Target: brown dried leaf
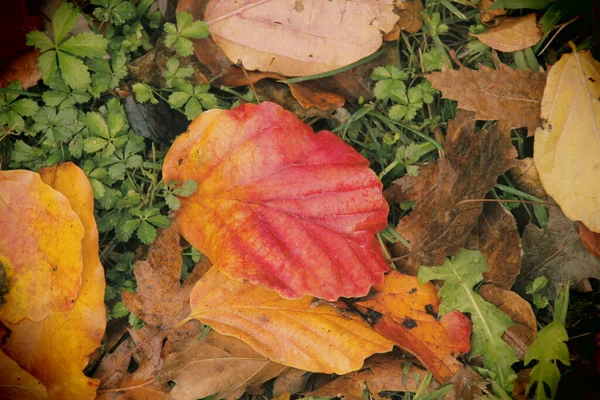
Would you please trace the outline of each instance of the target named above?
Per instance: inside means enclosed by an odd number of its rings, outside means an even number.
[[[600,233],[593,232],[588,228],[581,222],[579,222],[579,233],[582,241],[586,248],[593,254],[600,259]]]
[[[517,153],[510,141],[510,131],[501,131],[496,123],[487,131],[473,133],[475,125],[474,114],[461,110],[449,124],[446,142],[446,157],[434,163],[423,166],[418,177],[406,176],[394,182],[383,194],[389,201],[396,202],[407,200],[418,200],[415,208],[408,216],[401,219],[396,229],[398,233],[411,244],[410,250],[400,243],[393,245],[393,253],[402,258],[399,262],[407,273],[415,274],[419,265],[440,265],[444,263],[444,257],[456,255],[464,245],[467,235],[475,225],[483,208],[480,202],[456,204],[463,200],[472,199],[482,199],[495,183],[497,178],[514,164]]]
[[[303,108],[308,109],[312,107],[325,111],[336,109],[343,106],[345,102],[344,98],[342,96],[323,90],[316,82],[305,82],[303,83],[289,84],[291,93],[298,101]]]
[[[483,398],[483,393],[480,387],[483,383],[483,377],[476,372],[467,365],[448,382],[453,384],[452,390],[442,398],[445,400],[471,400]]]
[[[481,34],[474,34],[482,43],[496,50],[504,52],[513,52],[525,49],[538,43],[542,36],[542,30],[537,26],[536,15],[537,14],[533,13],[528,15],[520,17],[504,17],[497,27],[492,28]]]
[[[412,364],[405,370],[406,362],[390,354],[375,356],[368,359],[363,370],[344,375],[304,395],[308,397],[340,397],[346,400],[362,400],[365,389],[370,391],[375,399],[379,400],[384,399],[378,394],[384,391],[416,392],[419,386],[427,374],[427,370],[422,369]],[[438,382],[433,381],[425,390],[425,394],[440,387]]]
[[[411,33],[415,33],[419,31],[423,24],[423,19],[421,13],[423,9],[423,4],[421,0],[408,0],[404,1],[396,1],[396,5],[399,9],[398,15],[399,19],[393,30],[388,33],[383,37],[385,41],[399,40],[401,30]]]
[[[503,340],[511,346],[520,360],[523,360],[528,348],[536,338],[537,328],[535,315],[530,304],[514,292],[496,287],[493,285],[485,285],[480,288],[479,293],[485,300],[495,305],[514,321],[517,324],[507,328],[503,335]]]
[[[249,386],[258,386],[278,375],[288,367],[273,362],[255,351],[239,339],[219,334],[212,330],[202,342],[195,337],[191,337],[185,340],[175,342],[170,349],[170,353],[166,356],[164,366],[157,379],[165,385],[170,381],[176,382],[170,393],[171,397],[176,399],[193,400],[216,394],[216,398],[233,399],[239,398]]]
[[[505,9],[485,10],[494,3],[494,0],[481,0],[478,5],[482,22],[488,22],[498,16],[505,15],[506,11]]]
[[[467,241],[466,248],[481,251],[486,259],[488,268],[483,274],[485,281],[503,289],[510,289],[514,283],[520,271],[522,246],[520,237],[514,216],[498,203],[485,203],[483,212],[480,216],[475,229],[471,232]]]
[[[36,85],[41,78],[41,73],[38,68],[38,59],[41,52],[37,49],[33,49],[11,60],[10,64],[0,73],[0,87],[3,88],[7,86],[10,82],[17,80],[21,82],[23,90],[25,90]]]
[[[427,77],[434,87],[443,92],[445,98],[457,100],[459,108],[476,112],[476,119],[481,120],[499,120],[504,128],[512,128],[527,127],[529,135],[533,135],[537,127],[541,125],[540,119],[541,101],[543,95],[546,79],[546,73],[515,70],[501,63],[499,71],[482,65],[479,70],[473,70],[466,68],[431,73]]]
[[[543,199],[547,197],[547,194],[544,189],[540,180],[538,172],[535,166],[533,158],[529,157],[517,161],[515,166],[508,171],[514,184],[518,189]]]
[[[525,292],[525,285],[539,276],[544,276],[549,280],[548,284],[540,293],[550,298],[555,298],[556,288],[561,284],[568,281],[573,282],[576,287],[582,281],[590,277],[600,279],[600,260],[588,251],[581,241],[578,230],[577,223],[569,220],[561,211],[559,207],[553,206],[549,208],[549,218],[547,227],[543,230],[532,224],[526,225],[522,240],[524,253],[521,273],[517,279],[514,290],[523,296]]]
[[[277,396],[285,394],[295,394],[301,392],[305,389],[308,380],[310,376],[310,373],[305,371],[293,368],[288,368],[283,372],[274,380],[273,389],[273,396]]]

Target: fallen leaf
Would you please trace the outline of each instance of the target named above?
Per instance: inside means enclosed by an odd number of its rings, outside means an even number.
[[[600,62],[594,59],[589,51],[578,52],[572,44],[573,52],[562,56],[560,60],[552,66],[544,92],[541,110],[542,126],[536,133],[534,144],[534,160],[545,190],[560,206],[562,210],[569,219],[583,222],[592,232],[600,232],[600,185],[597,178],[600,167]]]
[[[496,50],[504,52],[514,52],[528,48],[538,43],[542,37],[542,32],[537,24],[535,12],[525,16],[517,17],[506,17],[502,19],[498,25],[480,34],[472,34],[476,37],[484,44]]]
[[[578,230],[577,223],[572,222],[562,213],[557,206],[549,207],[549,218],[547,227],[543,230],[532,224],[527,225],[523,233],[523,260],[521,273],[518,277],[513,290],[525,297],[525,286],[539,276],[545,276],[549,281],[545,288],[540,293],[550,298],[555,297],[556,289],[560,284],[569,281],[576,284],[590,277],[600,279],[600,260],[588,251],[581,241]]]
[[[180,243],[180,237],[176,224],[172,224],[160,232],[157,239],[149,249],[147,259],[135,262],[134,271],[137,283],[137,290],[136,294],[126,291],[122,293],[124,303],[130,311],[152,326],[167,331],[186,317],[189,313],[189,297],[193,286],[200,276],[200,269],[195,269],[184,283],[180,283],[182,267],[183,267],[182,250]]]
[[[480,250],[486,259],[488,268],[483,274],[485,281],[503,289],[511,289],[520,271],[522,247],[520,236],[514,216],[500,204],[488,202],[484,204],[482,213],[479,218],[476,228],[470,233],[467,243],[466,248]]]
[[[300,84],[289,84],[292,95],[296,98],[303,108],[307,109],[313,107],[317,108],[324,111],[327,111],[339,108],[343,106],[345,102],[344,98],[341,96],[324,90],[317,84],[313,82],[307,82]]]
[[[127,96],[125,100],[125,110],[130,127],[138,136],[142,136],[156,142],[166,145],[170,145],[177,135],[185,132],[189,122],[183,114],[170,108],[167,102],[158,98],[158,104],[152,104],[151,102],[143,103],[136,102],[133,96]]]
[[[39,381],[22,368],[12,359],[6,355],[0,350],[0,380],[0,396],[6,400],[19,400],[23,399],[34,400],[48,399],[48,393],[45,386]]]
[[[192,196],[180,198],[181,206],[176,215],[181,235],[233,278],[260,284],[290,298],[298,298],[308,294],[328,300],[365,295],[371,285],[383,282],[383,274],[389,267],[373,234],[387,226],[388,205],[381,194],[381,183],[368,167],[368,161],[328,130],[314,134],[311,128],[277,105],[265,102],[259,105],[245,104],[229,111],[207,110],[189,126],[188,132],[178,137],[165,158],[163,175],[166,180],[184,181],[191,178],[198,182],[198,189]]]
[[[40,177],[32,179],[42,181],[58,193],[65,200],[81,222],[83,235],[79,245],[60,254],[62,258],[79,250],[83,260],[83,268],[81,272],[81,287],[69,311],[49,311],[44,320],[36,322],[26,319],[16,324],[4,323],[12,331],[1,349],[22,367],[45,385],[50,399],[64,399],[69,398],[92,399],[96,396],[97,380],[88,377],[82,372],[88,362],[88,357],[101,343],[106,323],[104,299],[105,288],[104,269],[99,260],[98,234],[94,217],[94,199],[91,186],[84,172],[72,163],[68,162],[57,166],[40,169]],[[27,204],[26,196],[22,196],[21,202]],[[19,237],[11,234],[13,243]],[[51,200],[58,195],[44,197]],[[77,226],[73,222],[72,230]],[[28,213],[20,218],[25,219]],[[52,223],[56,220],[48,219]]]
[[[278,396],[286,393],[291,394],[295,394],[303,391],[311,374],[305,371],[288,367],[287,369],[276,377],[273,384],[273,396]]]
[[[582,241],[586,248],[593,254],[600,259],[600,233],[595,233],[588,229],[583,223],[579,222],[579,233]]]
[[[483,198],[496,182],[496,178],[512,166],[517,153],[510,141],[510,133],[506,130],[501,131],[496,123],[488,130],[474,134],[475,121],[473,113],[459,111],[454,119],[449,122],[445,151],[445,157],[434,163],[425,165],[420,168],[420,175],[415,177],[407,176],[393,182],[384,194],[389,201],[396,202],[407,200],[417,200],[417,205],[410,214],[399,221],[396,231],[411,244],[410,250],[400,243],[393,245],[393,252],[401,258],[398,262],[406,272],[415,275],[419,265],[439,265],[444,263],[445,256],[456,255],[464,245],[467,235],[475,225],[483,208],[482,202],[456,204],[463,200]]]
[[[504,64],[500,64],[500,70],[494,70],[481,64],[478,70],[472,70],[464,67],[458,70],[450,70],[432,73],[426,76],[435,88],[443,92],[445,98],[457,100],[459,108],[476,112],[476,120],[499,120],[503,128],[512,128],[527,127],[529,135],[533,135],[537,127],[541,125],[539,117],[542,97],[546,80],[546,73],[528,71],[514,70]]]
[[[471,325],[469,319],[458,311],[448,313],[437,319],[439,304],[437,290],[433,284],[420,285],[417,278],[403,274],[396,270],[387,275],[383,284],[373,288],[368,296],[353,303],[361,313],[371,317],[369,321],[377,331],[396,343],[403,349],[415,355],[428,370],[442,383],[462,369],[462,364],[456,358],[459,354],[469,352],[470,346]]]
[[[478,4],[481,20],[483,22],[488,22],[498,16],[505,15],[507,10],[501,8],[493,10],[487,10],[487,8],[493,4],[495,0],[481,0]]]
[[[81,249],[84,230],[78,216],[72,209],[67,198],[62,194],[45,184],[37,173],[22,170],[0,171],[0,225],[4,232],[11,232],[11,235],[0,235],[0,260],[9,282],[9,291],[4,296],[5,302],[0,309],[0,322],[16,324],[25,318],[34,322],[43,321],[52,311],[68,311],[72,309],[82,282],[81,275],[83,266]]]
[[[427,375],[427,371],[400,359],[393,357],[389,354],[375,356],[369,359],[363,369],[337,378],[330,382],[308,393],[304,393],[305,397],[319,398],[338,397],[348,400],[364,400],[364,392],[370,392],[376,400],[384,399],[379,393],[386,391],[411,392],[417,392],[420,385]],[[440,387],[438,383],[434,381],[422,393],[427,393]]]
[[[513,183],[518,189],[542,199],[546,199],[547,195],[542,185],[536,168],[534,164],[533,158],[529,157],[517,161],[514,167],[509,170],[510,177]]]
[[[450,392],[444,396],[443,400],[469,400],[480,399],[484,396],[480,386],[483,386],[483,377],[466,364],[463,369],[453,376],[448,383],[452,383],[452,388]]]
[[[38,68],[38,60],[40,53],[39,49],[33,49],[13,59],[0,74],[0,87],[3,88],[7,86],[11,82],[17,80],[21,82],[23,90],[26,90],[36,85],[41,78],[41,73]]]
[[[506,329],[515,324],[508,316],[493,305],[487,302],[473,290],[474,286],[483,280],[482,272],[486,271],[486,262],[481,252],[469,250],[463,250],[456,256],[445,260],[443,266],[431,267],[420,267],[419,272],[419,282],[426,282],[435,279],[445,281],[438,295],[441,299],[440,308],[440,315],[456,310],[470,314],[472,325],[471,350],[470,357],[483,356],[484,360],[484,367],[494,374],[496,382],[508,393],[512,393],[512,381],[516,378],[511,365],[519,361],[512,349],[502,338]]]
[[[2,46],[0,49],[0,71],[4,70],[11,62],[16,57],[21,53],[30,50],[26,44],[26,34],[33,30],[42,28],[42,22],[39,16],[35,15],[30,15],[28,7],[33,5],[24,0],[14,0],[3,3],[3,9],[0,15],[0,37],[2,37]]]
[[[238,339],[222,335],[212,331],[204,340],[200,341],[194,337],[174,343],[170,353],[166,356],[164,366],[159,374],[159,381],[166,386],[168,381],[176,382],[170,393],[171,398],[186,400],[194,400],[207,397],[214,394],[218,399],[239,399],[249,386],[260,385],[276,376],[288,367],[271,361],[253,350],[247,345]]]
[[[398,13],[399,19],[393,30],[388,33],[384,36],[384,40],[389,41],[398,40],[400,36],[400,31],[405,31],[409,33],[415,33],[419,31],[423,24],[423,18],[421,14],[423,8],[423,4],[421,0],[396,0],[395,3],[399,9]]]
[[[235,64],[241,60],[246,69],[275,72],[288,76],[303,76],[325,72],[348,65],[375,52],[382,44],[382,33],[390,32],[398,18],[394,13],[393,0],[387,0],[348,2],[344,0],[277,0],[264,0],[259,2],[230,0],[218,1],[212,0],[207,5],[204,13],[212,38]],[[323,18],[337,23],[322,23]]]
[[[537,330],[536,318],[530,303],[525,300],[514,292],[502,289],[492,285],[485,285],[480,288],[479,293],[485,300],[495,305],[517,324],[507,328],[502,337],[513,349],[520,360],[523,360],[528,349],[536,338]]]
[[[193,289],[190,300],[192,310],[190,317],[207,324],[220,333],[237,337],[271,360],[282,364],[307,371],[342,374],[356,370],[362,366],[364,359],[373,354],[390,351],[393,343],[376,332],[357,315],[346,316],[327,304],[314,303],[309,296],[296,300],[284,299],[275,292],[259,286],[235,281],[213,266],[200,280]]]

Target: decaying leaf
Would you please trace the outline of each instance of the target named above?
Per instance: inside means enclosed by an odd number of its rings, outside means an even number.
[[[40,53],[39,49],[33,49],[15,58],[11,62],[0,74],[0,87],[3,88],[7,86],[10,82],[17,80],[21,82],[23,90],[25,90],[36,85],[41,78],[41,73],[38,67],[38,60]]]
[[[422,166],[419,177],[406,176],[396,181],[383,193],[389,201],[398,202],[406,200],[417,200],[417,206],[408,216],[401,219],[396,229],[398,233],[410,243],[410,250],[400,243],[395,244],[393,248],[395,254],[402,257],[399,262],[407,273],[415,274],[419,265],[438,265],[443,264],[445,256],[457,254],[464,245],[466,237],[475,225],[483,208],[480,202],[456,204],[463,200],[472,199],[482,199],[495,183],[498,176],[511,167],[517,154],[510,141],[510,133],[506,130],[501,131],[496,123],[488,131],[474,132],[475,121],[473,113],[459,111],[454,119],[449,122],[445,151],[446,156],[435,163]]]
[[[468,237],[466,248],[481,250],[487,262],[487,269],[483,274],[485,281],[503,289],[510,289],[514,283],[521,267],[521,257],[522,249],[520,236],[514,216],[500,204],[488,202],[484,204],[483,209],[476,226]]]
[[[196,400],[215,394],[217,399],[239,399],[248,386],[259,385],[276,376],[288,367],[277,364],[260,354],[238,339],[222,335],[212,331],[204,340],[200,341],[195,337],[174,343],[159,374],[159,379],[166,387],[168,381],[173,381],[175,385],[170,392],[171,399]]]
[[[486,269],[486,263],[480,251],[462,250],[457,256],[445,260],[444,265],[436,267],[420,267],[419,272],[419,282],[426,282],[434,279],[443,280],[444,284],[438,293],[441,299],[440,308],[440,314],[444,314],[453,310],[458,310],[470,314],[472,323],[471,351],[470,356],[484,356],[484,367],[493,372],[496,382],[508,393],[512,393],[512,381],[516,378],[511,365],[519,360],[512,349],[502,338],[506,329],[515,324],[508,316],[493,305],[487,302],[478,294],[473,291],[473,287],[484,279],[482,274]]]
[[[600,170],[600,62],[594,59],[589,51],[578,52],[572,44],[573,52],[562,56],[550,71],[545,89],[541,108],[542,128],[536,132],[534,147],[534,160],[542,182],[546,191],[559,205],[569,219],[583,222],[592,232],[600,232],[600,182],[597,178]]]
[[[576,285],[583,280],[592,277],[600,280],[600,260],[588,251],[582,243],[579,235],[577,223],[572,222],[562,213],[558,207],[549,207],[549,218],[547,227],[543,230],[532,224],[526,226],[523,235],[523,257],[522,270],[516,281],[514,290],[524,296],[526,284],[543,275],[549,280],[548,284],[540,293],[551,298],[556,294],[556,288],[563,283],[569,281]]]
[[[600,233],[593,232],[586,227],[583,223],[579,222],[579,233],[582,241],[586,248],[593,254],[600,259]]]
[[[537,331],[537,327],[535,315],[530,304],[514,292],[502,289],[492,285],[485,285],[480,288],[479,293],[486,301],[495,305],[514,321],[515,325],[509,326],[504,333],[502,339],[512,347],[519,359],[523,360],[525,354],[535,339]]]
[[[486,45],[496,50],[504,52],[513,52],[525,49],[538,43],[542,36],[542,30],[538,27],[535,12],[525,16],[519,17],[507,17],[502,19],[499,24],[483,33],[473,35]],[[507,84],[507,82],[502,83]]]
[[[362,366],[364,359],[375,353],[387,352],[393,347],[393,343],[375,331],[357,315],[347,316],[343,315],[331,305],[316,303],[309,296],[296,300],[284,299],[275,292],[259,286],[236,281],[230,278],[219,268],[213,266],[198,282],[192,291],[190,302],[192,310],[190,317],[207,324],[220,333],[237,337],[271,360],[286,365],[307,371],[342,374],[357,370]]]
[[[265,102],[259,105],[245,104],[229,111],[207,110],[189,126],[188,132],[178,137],[166,156],[163,171],[165,180],[182,181],[192,179],[198,182],[198,189],[192,196],[180,198],[181,207],[177,213],[177,223],[183,236],[225,272],[236,279],[244,279],[275,290],[288,298],[298,298],[308,294],[329,300],[366,295],[371,285],[383,282],[383,274],[389,267],[373,234],[387,226],[388,205],[381,194],[381,183],[369,168],[367,160],[331,132],[325,131],[316,134],[291,113],[272,103]]]
[[[450,392],[444,396],[444,400],[473,400],[483,398],[483,393],[481,389],[483,381],[483,377],[466,364],[463,369],[453,376],[449,383],[452,383],[452,388]]]
[[[79,250],[83,260],[81,274],[81,287],[69,311],[58,311],[51,308],[42,321],[23,320],[16,324],[4,323],[12,332],[2,345],[2,350],[19,364],[23,368],[45,385],[50,399],[63,399],[67,398],[90,399],[95,398],[98,381],[84,375],[83,370],[87,365],[88,357],[101,343],[106,323],[104,299],[105,286],[104,279],[104,270],[99,260],[98,235],[94,218],[93,195],[91,186],[84,172],[72,163],[65,163],[58,166],[44,168],[40,171],[41,179],[36,175],[34,181],[39,180],[57,192],[64,201],[68,201],[67,208],[77,216],[83,235],[79,245],[62,253],[61,257]],[[57,198],[56,193],[43,198],[52,200]],[[13,242],[18,239],[18,235],[10,235]],[[28,203],[24,195],[21,202]],[[27,213],[20,218],[27,219]],[[53,223],[53,219],[49,218],[48,222]]]
[[[536,168],[534,164],[533,158],[528,157],[517,161],[514,167],[509,170],[509,173],[514,185],[519,189],[525,192],[533,195],[544,200],[547,196],[547,195],[542,185]]]
[[[38,173],[21,170],[0,171],[0,222],[3,232],[11,232],[11,235],[0,234],[0,260],[9,281],[9,291],[4,296],[5,302],[0,309],[0,320],[5,323],[17,324],[24,318],[36,322],[42,321],[53,311],[68,311],[72,309],[81,284],[81,274],[83,266],[81,249],[84,230],[78,216],[71,208],[65,196],[42,182]]]
[[[326,397],[338,397],[348,400],[363,400],[365,392],[370,392],[376,400],[381,400],[385,398],[378,394],[383,391],[416,392],[426,375],[427,371],[389,354],[384,355],[377,355],[369,359],[362,370],[339,377],[315,390],[305,393],[305,397]],[[423,392],[427,393],[440,387],[438,383],[434,381]]]
[[[368,296],[354,303],[359,311],[370,317],[370,321],[376,330],[396,343],[403,349],[415,355],[428,370],[442,383],[462,369],[462,364],[456,358],[459,354],[469,352],[470,346],[471,324],[467,317],[459,311],[454,311],[444,314],[438,321],[437,316],[439,305],[437,290],[433,284],[420,285],[417,278],[403,274],[397,271],[393,271],[386,276],[384,284],[374,287]]]
[[[457,100],[459,108],[476,112],[476,119],[481,120],[499,120],[503,128],[512,128],[527,127],[529,135],[533,135],[537,127],[541,125],[539,117],[542,97],[546,80],[546,73],[514,70],[504,64],[500,64],[500,69],[496,70],[481,65],[479,70],[472,70],[464,67],[458,70],[449,70],[430,74],[426,77],[435,88],[443,92],[445,98]]]
[[[18,400],[22,399],[35,400],[42,400],[48,398],[48,393],[45,386],[39,381],[22,368],[12,359],[6,355],[0,349],[0,394],[4,400]]]
[[[493,10],[487,10],[487,8],[493,4],[495,0],[479,0],[478,6],[482,22],[489,22],[494,18],[498,16],[505,15],[507,10],[501,8]]]
[[[311,374],[305,371],[289,367],[275,378],[273,385],[273,396],[277,396],[285,394],[285,393],[294,394],[304,391],[308,380]]]
[[[415,33],[419,31],[423,24],[423,19],[421,12],[423,9],[423,5],[422,0],[396,0],[395,3],[399,9],[398,13],[399,19],[397,23],[391,31],[384,36],[384,40],[389,41],[398,40],[400,36],[400,31],[405,31],[409,33]]]
[[[361,1],[349,2],[345,0],[266,0],[260,1],[212,0],[207,4],[204,15],[213,39],[235,64],[240,60],[247,69],[276,72],[286,76],[309,75],[329,71],[350,64],[375,52],[382,45],[382,34],[391,31],[398,18],[394,11],[393,0]],[[323,18],[336,23],[323,23]]]

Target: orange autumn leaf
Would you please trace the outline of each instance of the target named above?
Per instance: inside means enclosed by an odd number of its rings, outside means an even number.
[[[15,324],[25,318],[35,322],[42,321],[52,311],[68,311],[72,309],[81,284],[82,259],[81,250],[81,241],[84,234],[82,225],[65,196],[43,183],[38,174],[30,171],[16,170],[12,171],[0,171],[0,223],[3,233],[0,237],[0,264],[4,268],[9,284],[8,292],[4,297],[5,302],[0,308],[0,321]]]
[[[483,33],[473,35],[486,45],[494,49],[504,52],[513,52],[525,49],[534,45],[539,42],[543,34],[536,21],[536,14],[534,13],[525,16],[512,18],[508,17],[503,19],[498,26],[492,28]]]
[[[88,362],[88,357],[101,343],[106,323],[104,296],[105,287],[104,272],[98,256],[99,252],[98,237],[93,211],[93,195],[91,186],[84,172],[72,163],[66,163],[59,166],[44,168],[40,171],[42,183],[68,201],[65,207],[75,213],[83,227],[83,239],[80,239],[80,245],[62,255],[75,253],[78,249],[83,260],[83,268],[81,272],[81,287],[71,311],[49,311],[44,320],[36,322],[24,320],[17,324],[4,323],[12,331],[2,346],[2,350],[33,376],[45,385],[50,399],[91,399],[95,397],[98,380],[87,377],[83,372]],[[11,236],[13,240],[20,240],[17,233]]]
[[[174,181],[195,180],[198,184],[197,191],[190,197],[180,198],[181,208],[176,214],[181,235],[231,277],[262,285],[288,298],[299,298],[307,294],[330,300],[366,295],[371,285],[383,282],[383,274],[389,267],[374,236],[387,225],[388,206],[381,193],[382,184],[368,167],[368,161],[330,131],[315,132],[291,113],[272,103],[265,102],[259,105],[246,104],[229,111],[219,110],[206,111],[192,123],[186,133],[178,137],[166,156],[163,171],[164,179]]]
[[[417,357],[439,381],[444,382],[462,369],[462,365],[456,358],[459,354],[468,352],[470,348],[471,323],[465,315],[457,311],[444,314],[438,321],[437,314],[440,301],[437,295],[437,290],[433,284],[420,285],[417,277],[409,276],[393,270],[386,278],[384,284],[374,287],[371,294],[363,299],[360,299],[354,303],[358,310],[369,316],[374,328],[383,335],[392,340]]]
[[[218,268],[212,267],[198,282],[191,293],[190,302],[192,310],[190,316],[210,326],[219,333],[236,337],[245,342],[257,351],[275,362],[308,371],[343,374],[359,369],[367,357],[373,354],[391,351],[393,343],[375,331],[357,315],[348,316],[341,313],[334,307],[314,301],[309,296],[296,300],[284,299],[275,292],[256,285],[246,284],[231,279]]]
[[[48,395],[47,391],[43,384],[32,376],[26,371],[21,368],[16,362],[6,355],[0,349],[0,394],[3,399],[16,399],[40,400],[47,399]]]

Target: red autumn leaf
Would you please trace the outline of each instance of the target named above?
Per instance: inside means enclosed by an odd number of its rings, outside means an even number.
[[[454,311],[444,314],[438,321],[437,316],[440,301],[437,295],[437,290],[433,284],[420,285],[417,278],[403,274],[398,271],[392,271],[386,278],[382,285],[375,286],[369,296],[354,302],[359,311],[369,316],[374,329],[417,357],[439,381],[443,382],[462,369],[462,365],[456,358],[459,354],[468,352],[470,348],[471,323],[467,317],[458,311]]]
[[[197,192],[190,197],[180,198],[181,207],[176,216],[181,234],[232,278],[262,285],[290,298],[312,295],[329,300],[366,295],[371,285],[383,282],[383,272],[390,269],[373,234],[387,226],[388,206],[381,193],[382,184],[368,167],[368,161],[328,130],[316,133],[291,113],[272,103],[246,104],[229,111],[213,110],[205,112],[189,126],[188,131],[176,140],[166,157],[163,171],[165,179],[179,181],[194,179],[198,184]]]

